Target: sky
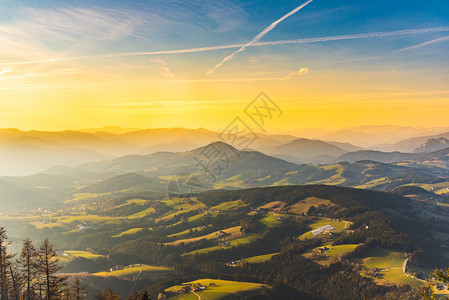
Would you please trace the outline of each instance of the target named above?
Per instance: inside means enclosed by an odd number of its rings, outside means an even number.
[[[25,130],[63,130],[117,125],[132,128],[178,127],[220,129],[225,128],[237,117],[256,127],[244,110],[263,91],[282,112],[266,122],[264,130],[279,129],[291,130],[302,127],[336,129],[360,125],[449,126],[449,2],[445,0],[411,1],[324,0],[286,1],[229,1],[225,0],[159,1],[48,1],[2,0],[0,7],[0,128],[17,128]]]

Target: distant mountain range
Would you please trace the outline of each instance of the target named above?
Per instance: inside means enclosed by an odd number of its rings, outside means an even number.
[[[449,140],[443,137],[439,138],[433,138],[428,140],[413,151],[415,153],[427,153],[437,151],[449,147]]]
[[[180,185],[184,185],[186,180],[193,176],[199,182],[198,189],[236,189],[252,187],[304,184],[320,184],[339,185],[380,190],[389,190],[408,184],[429,184],[445,181],[440,177],[449,171],[449,148],[429,153],[416,154],[386,153],[371,151],[361,151],[345,153],[338,158],[341,162],[330,164],[313,165],[309,164],[297,164],[256,151],[242,151],[222,142],[216,142],[186,152],[159,152],[147,155],[130,155],[108,160],[87,163],[72,167],[52,167],[43,174],[23,177],[0,177],[0,203],[12,209],[26,206],[30,208],[51,205],[61,205],[71,199],[86,201],[103,195],[132,193],[146,191],[162,193],[166,194],[173,179]],[[332,154],[344,152],[341,148],[319,141],[314,141],[299,139],[274,149],[290,151],[298,156],[313,152],[317,146],[330,150]],[[295,148],[305,144],[309,146],[303,154]],[[447,163],[447,170],[441,167]],[[392,161],[387,163],[379,161]]]
[[[412,152],[428,141],[434,139],[444,138],[445,139],[449,139],[449,132],[444,132],[446,133],[442,133],[434,135],[422,136],[405,139],[390,145],[385,145],[378,147],[376,147],[377,150],[388,151],[397,151],[410,153]]]
[[[338,162],[344,161],[352,163],[357,161],[366,160],[370,160],[380,162],[395,162],[412,159],[416,158],[417,156],[411,153],[391,152],[386,152],[370,150],[363,150],[359,151],[346,153],[338,157],[336,160]]]
[[[21,176],[37,173],[54,166],[61,165],[72,167],[92,161],[106,160],[126,155],[141,154],[149,154],[162,151],[180,152],[191,150],[220,139],[220,133],[203,129],[189,129],[177,128],[163,129],[149,129],[119,133],[113,133],[102,131],[95,132],[73,131],[52,132],[40,131],[22,131],[15,129],[0,129],[0,176],[4,175]],[[289,142],[297,137],[284,135],[273,135],[259,134],[257,140],[250,146],[258,148]],[[117,128],[116,132],[121,132]]]
[[[324,141],[304,139],[296,139],[285,144],[268,148],[264,152],[276,157],[297,163],[323,163],[331,161],[335,158],[347,152],[336,145]],[[336,143],[344,147],[355,149],[358,148],[350,144]]]
[[[35,174],[56,165],[74,167],[83,163],[111,159],[128,155],[146,155],[162,151],[177,152],[185,152],[224,138],[219,132],[203,129],[167,128],[137,130],[120,128],[115,126],[95,129],[89,129],[78,131],[62,131],[58,132],[36,131],[22,131],[15,129],[0,129],[0,176],[5,175],[19,176]],[[373,144],[374,137],[382,133],[388,133],[395,137],[401,136],[402,131],[406,137],[413,132],[412,128],[405,128],[392,126],[371,127],[353,128],[349,131],[342,130],[328,134],[316,132],[322,139],[308,139],[286,134],[268,134],[257,132],[257,137],[247,148],[295,163],[330,163],[346,153],[367,150],[391,152],[397,151],[406,153],[419,152],[429,152],[442,149],[446,145],[443,139],[449,139],[449,133],[445,133],[406,139],[393,144],[383,145],[370,149],[362,148],[357,145]],[[371,157],[364,155],[362,159],[377,159],[371,152]],[[431,130],[415,130],[416,133],[431,132]],[[350,138],[353,134],[358,135],[359,139]],[[253,137],[249,133],[241,138]],[[352,144],[354,140],[361,142],[356,145]],[[297,131],[306,135],[310,133]]]

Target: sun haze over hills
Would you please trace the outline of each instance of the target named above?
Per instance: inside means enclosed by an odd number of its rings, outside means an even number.
[[[338,129],[354,126],[391,124],[405,126],[448,126],[448,63],[447,58],[449,24],[446,17],[449,9],[447,1],[433,0],[425,3],[404,1],[380,4],[368,1],[351,1],[338,2],[323,0],[301,3],[279,0],[274,8],[269,1],[248,2],[234,1],[217,2],[199,1],[185,4],[172,1],[126,1],[67,1],[63,3],[18,1],[0,3],[0,39],[3,45],[0,50],[0,127],[45,130],[67,130],[116,124],[128,128],[145,128],[185,126],[191,128],[206,127],[217,130],[226,126],[236,116],[263,90],[284,110],[284,116],[269,126],[286,130],[304,127]]]
[[[0,299],[93,300],[178,300],[185,299],[218,300],[243,299],[273,300],[436,299],[449,294],[449,1],[298,0],[256,1],[232,0],[72,0],[58,1],[0,0]]]

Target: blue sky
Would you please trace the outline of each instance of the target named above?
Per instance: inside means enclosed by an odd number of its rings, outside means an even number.
[[[101,53],[102,50],[108,52],[136,50],[144,51],[188,48],[246,42],[271,23],[303,2],[297,1],[116,1],[14,1],[1,1],[0,8],[0,22],[42,36],[37,40],[50,41],[55,49],[68,51],[73,45],[85,43],[85,39],[90,37],[95,41],[87,46],[81,47],[80,51]],[[277,28],[263,38],[267,41],[274,40],[308,38],[313,37],[444,26],[449,26],[449,2],[442,0],[420,1],[339,1],[315,0],[301,11],[282,22]],[[391,39],[385,41],[393,48],[404,47],[447,34],[447,32],[430,35]],[[107,24],[111,26],[110,30],[118,29],[119,33],[108,36]],[[85,13],[86,21],[91,13],[93,17],[83,25],[75,22],[85,20],[81,15]],[[353,45],[365,51],[363,42]],[[53,26],[44,31],[44,25]],[[61,26],[65,19],[67,28]],[[125,40],[131,44],[124,44]],[[60,37],[66,35],[65,39]]]
[[[429,31],[368,38],[360,38],[281,45],[262,45],[249,47],[221,65],[209,76],[205,74],[226,57],[236,51],[238,47],[189,53],[183,50],[195,48],[246,44],[275,21],[305,2],[301,1],[109,1],[38,1],[9,0],[0,2],[0,107],[4,114],[0,126],[21,127],[16,114],[29,118],[35,107],[26,103],[44,103],[62,116],[75,108],[104,113],[103,108],[88,106],[88,103],[115,105],[120,102],[147,103],[155,99],[162,101],[190,101],[197,99],[235,102],[235,110],[259,91],[266,89],[286,101],[286,106],[298,109],[294,105],[305,97],[314,98],[306,105],[315,105],[317,99],[330,103],[332,97],[375,101],[374,96],[365,93],[391,92],[377,97],[395,102],[404,100],[404,93],[422,95],[422,101],[441,101],[448,98],[447,83],[449,79],[449,2],[445,0],[413,1],[315,0],[293,15],[285,19],[260,39],[259,43],[274,41],[329,37],[433,28]],[[169,51],[180,49],[179,53],[134,55],[141,52]],[[134,93],[135,88],[130,82],[149,88]],[[80,101],[75,99],[75,95],[87,100],[84,107],[78,107]],[[33,89],[33,94],[21,93],[19,98],[15,95],[25,89]],[[130,83],[120,91],[106,86],[116,87]],[[28,114],[23,112],[25,105],[31,110]],[[65,106],[53,99],[64,99]],[[220,79],[229,83],[219,85]],[[19,104],[10,104],[12,98]],[[386,119],[378,122],[395,122]],[[37,117],[33,124],[40,124]],[[298,75],[301,69],[308,70]],[[56,116],[52,124],[58,123]],[[437,97],[430,93],[439,93]],[[140,124],[122,124],[132,126]]]

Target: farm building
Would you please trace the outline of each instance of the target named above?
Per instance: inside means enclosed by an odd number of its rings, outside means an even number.
[[[312,236],[316,236],[326,231],[330,231],[336,229],[331,225],[326,225],[322,226],[316,229],[311,231],[311,233],[314,235]]]

